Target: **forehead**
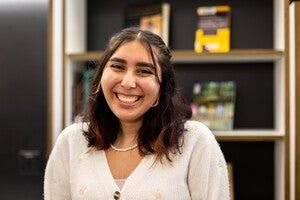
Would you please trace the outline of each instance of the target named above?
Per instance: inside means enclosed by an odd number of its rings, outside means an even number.
[[[140,51],[144,53],[148,53],[149,51],[145,44],[137,40],[133,40],[135,41],[126,41],[119,46],[116,50],[113,55],[120,52],[120,51],[124,51],[128,50],[133,51]]]
[[[151,50],[155,59],[156,61],[157,59],[157,48],[152,46],[151,45],[151,49],[150,48],[147,44],[141,41],[137,40],[132,40],[134,41],[126,41],[118,47],[112,55],[111,57],[118,55],[118,56],[122,55],[124,56],[135,57],[137,56],[147,58],[152,60],[151,57]]]

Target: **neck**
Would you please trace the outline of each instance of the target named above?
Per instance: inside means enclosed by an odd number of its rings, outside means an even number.
[[[121,125],[121,130],[119,134],[118,135],[117,139],[113,145],[117,146],[121,148],[125,148],[136,144],[137,143],[137,139],[138,131],[140,127],[140,123],[126,123],[122,122]]]

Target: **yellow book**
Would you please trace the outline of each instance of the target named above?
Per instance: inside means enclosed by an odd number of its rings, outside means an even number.
[[[194,45],[195,51],[199,53],[204,52],[228,52],[230,49],[230,17],[231,11],[230,6],[224,5],[225,6],[197,7],[197,14],[198,18],[197,27],[195,35],[195,43]]]
[[[158,35],[163,39],[167,46],[169,43],[169,37],[170,15],[170,3],[161,3],[157,2],[159,3],[150,3],[134,4],[130,4],[126,7],[125,12],[125,27],[134,26],[138,26],[142,29],[144,30],[148,30]]]

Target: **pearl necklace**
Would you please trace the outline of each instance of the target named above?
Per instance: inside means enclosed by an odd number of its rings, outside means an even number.
[[[124,152],[129,151],[134,149],[139,145],[137,144],[136,144],[127,148],[118,148],[114,146],[111,144],[110,143],[111,148],[116,151],[120,152]]]

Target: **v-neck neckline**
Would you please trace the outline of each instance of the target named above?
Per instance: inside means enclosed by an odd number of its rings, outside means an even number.
[[[144,156],[140,162],[127,178],[121,190],[119,188],[115,181],[110,168],[108,162],[105,151],[101,149],[100,153],[100,157],[101,157],[99,160],[99,167],[97,167],[100,171],[101,174],[105,174],[105,176],[106,176],[104,180],[108,181],[108,183],[105,183],[110,185],[116,190],[122,191],[122,190],[126,189],[127,185],[136,184],[138,181],[142,176],[141,175],[147,171],[151,166],[152,157],[153,156],[149,155]],[[104,171],[105,173],[102,172]]]

